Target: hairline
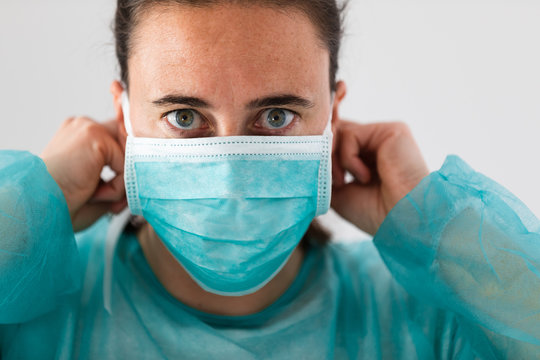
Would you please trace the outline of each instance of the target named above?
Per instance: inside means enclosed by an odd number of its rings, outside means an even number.
[[[141,20],[144,16],[145,12],[155,8],[187,7],[198,8],[208,8],[214,6],[228,6],[232,5],[246,8],[251,7],[259,7],[271,9],[288,14],[284,9],[294,9],[296,13],[308,19],[315,33],[318,40],[318,45],[328,53],[329,67],[332,67],[332,54],[321,29],[317,26],[307,10],[302,6],[295,4],[284,4],[280,2],[271,0],[204,0],[198,3],[181,3],[175,0],[154,0],[141,3],[134,12],[132,30],[127,46],[125,79],[121,79],[126,86],[129,87],[129,60],[132,56],[133,42],[136,36]],[[332,91],[335,89],[336,75],[334,72],[334,79],[332,84],[332,76],[329,76],[330,87]],[[332,75],[332,69],[328,68],[329,75]]]

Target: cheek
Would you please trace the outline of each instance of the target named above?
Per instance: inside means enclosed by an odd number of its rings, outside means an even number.
[[[161,138],[165,136],[162,128],[160,126],[160,115],[153,115],[152,112],[146,112],[143,108],[132,111],[132,127],[135,137]]]
[[[298,136],[311,136],[322,135],[326,126],[321,119],[316,121],[310,121],[312,122],[305,121],[301,124],[293,129],[292,133],[287,135]]]
[[[139,113],[135,115],[137,116],[132,116],[132,126],[133,132],[136,137],[154,137],[152,136],[154,132],[149,124],[149,121],[145,119],[145,117],[140,115],[140,113]]]

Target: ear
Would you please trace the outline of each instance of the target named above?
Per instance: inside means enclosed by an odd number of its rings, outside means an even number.
[[[118,131],[120,143],[124,143],[127,134],[124,123],[124,119],[122,107],[122,94],[124,91],[124,87],[120,81],[114,80],[110,87],[110,91],[113,97],[113,104],[115,112],[115,118],[117,122]]]
[[[335,135],[336,133],[337,127],[340,120],[339,113],[339,107],[346,95],[347,91],[346,85],[344,81],[338,81],[336,85],[336,91],[335,91],[333,107],[332,112],[332,130]]]

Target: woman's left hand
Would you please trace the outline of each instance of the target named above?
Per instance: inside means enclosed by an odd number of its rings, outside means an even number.
[[[403,123],[376,123],[364,125],[345,121],[339,121],[335,133],[333,160],[333,184],[332,207],[343,217],[364,231],[374,235],[391,209],[423,179],[429,172],[426,164],[408,126]],[[355,180],[349,184],[345,183],[345,172],[352,174]]]

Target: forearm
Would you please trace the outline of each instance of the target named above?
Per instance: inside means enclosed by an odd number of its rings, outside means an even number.
[[[480,331],[482,327],[494,335],[487,338],[507,337],[510,342],[516,341],[526,344],[540,345],[540,255],[540,222],[519,200],[499,185],[471,169],[456,157],[450,157],[441,170],[427,177],[392,210],[374,238],[375,244],[393,275],[411,294],[432,302],[439,307],[452,311]]]
[[[45,165],[39,158],[28,153],[8,151],[1,151],[0,156],[0,323],[13,323],[25,321],[51,309],[62,295],[75,291],[79,286],[80,273],[78,255],[70,218],[63,194],[47,171]]]

